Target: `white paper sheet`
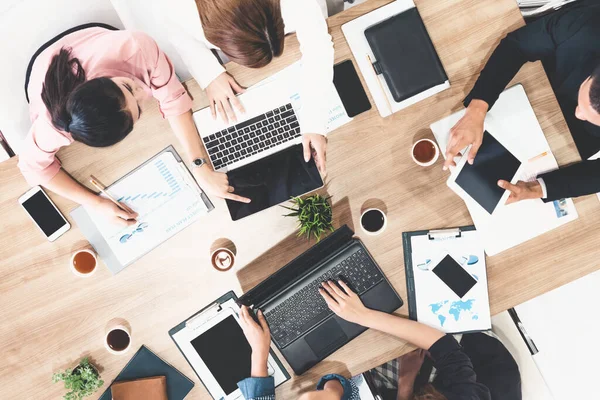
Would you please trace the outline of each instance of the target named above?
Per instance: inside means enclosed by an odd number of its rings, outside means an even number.
[[[486,253],[491,256],[538,236],[578,218],[573,201],[569,199],[545,203],[540,199],[522,201],[499,208],[492,216],[473,202],[465,201],[474,223],[482,237]],[[520,180],[532,180],[539,174],[557,169],[558,165],[554,157],[525,92],[521,85],[516,85],[504,91],[486,118],[486,125],[494,126],[494,136],[521,161],[528,163],[527,169]],[[440,148],[441,154],[445,156],[449,131],[464,114],[464,109],[431,125],[431,129]],[[545,157],[538,158],[533,162],[528,161],[543,153],[548,153]]]
[[[302,62],[301,60],[294,63],[275,74],[255,85],[260,86],[277,81],[277,86],[287,86],[286,92],[289,93],[290,100],[302,126],[303,113],[301,112],[302,106],[301,92],[300,88],[301,80],[297,78],[301,75]],[[340,97],[333,83],[331,83],[327,93],[328,97],[327,101],[328,107],[328,119],[326,127],[326,132],[328,133],[353,120],[347,114]]]
[[[491,328],[491,317],[490,313],[485,255],[478,231],[464,231],[460,239],[429,240],[429,235],[411,236],[412,259],[417,315],[418,321],[448,333],[452,333],[487,330]],[[445,252],[448,254],[464,268],[477,282],[461,300],[433,271],[436,256]]]
[[[125,265],[135,260],[184,228],[188,226],[207,212],[206,206],[202,200],[199,189],[192,179],[187,170],[178,163],[171,152],[165,152],[150,163],[110,187],[108,191],[112,197],[126,204],[139,214],[136,225],[124,228],[114,224],[92,209],[85,208],[101,234],[121,264]]]

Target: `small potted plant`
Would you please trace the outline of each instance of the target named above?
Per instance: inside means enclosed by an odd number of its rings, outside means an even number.
[[[299,197],[292,198],[291,201],[295,207],[291,207],[281,206],[293,212],[284,216],[288,217],[297,217],[299,224],[298,236],[304,236],[308,239],[313,235],[318,243],[323,235],[326,231],[334,231],[332,220],[332,208],[329,202],[330,197],[324,197],[318,194],[316,194],[303,199]]]
[[[104,381],[100,379],[100,375],[97,369],[90,363],[88,358],[86,357],[73,369],[68,369],[63,372],[55,373],[52,378],[53,383],[64,382],[65,389],[70,390],[64,397],[65,400],[80,400],[95,393],[104,383]]]

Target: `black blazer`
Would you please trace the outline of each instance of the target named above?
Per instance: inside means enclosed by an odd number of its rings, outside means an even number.
[[[600,127],[576,118],[575,111],[578,101],[579,86],[590,76],[594,68],[600,64],[600,3],[596,0],[585,0],[549,15],[508,34],[493,52],[473,88],[464,101],[466,107],[472,99],[480,99],[487,102],[491,108],[507,85],[526,62],[541,60],[545,68],[561,108],[583,161],[540,176],[545,182],[547,189],[547,201],[590,194],[600,192],[600,161],[587,161],[588,158],[600,150]]]

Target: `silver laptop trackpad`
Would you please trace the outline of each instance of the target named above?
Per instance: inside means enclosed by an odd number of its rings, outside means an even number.
[[[329,319],[307,335],[305,339],[309,346],[318,358],[322,358],[330,353],[332,349],[337,348],[347,342],[348,338],[334,317]]]

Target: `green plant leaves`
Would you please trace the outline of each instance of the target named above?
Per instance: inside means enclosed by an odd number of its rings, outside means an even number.
[[[65,389],[70,390],[64,397],[64,400],[80,400],[91,395],[97,391],[105,383],[100,378],[99,374],[95,368],[90,364],[88,358],[83,358],[75,369],[68,369],[63,372],[55,373],[52,378],[53,383],[64,382]]]
[[[326,231],[333,231],[332,217],[332,208],[329,202],[330,197],[325,197],[318,194],[303,199],[298,197],[292,198],[291,201],[295,208],[283,206],[282,207],[293,212],[283,216],[290,217],[297,217],[299,224],[298,237],[304,236],[308,239],[313,236],[318,242]]]

